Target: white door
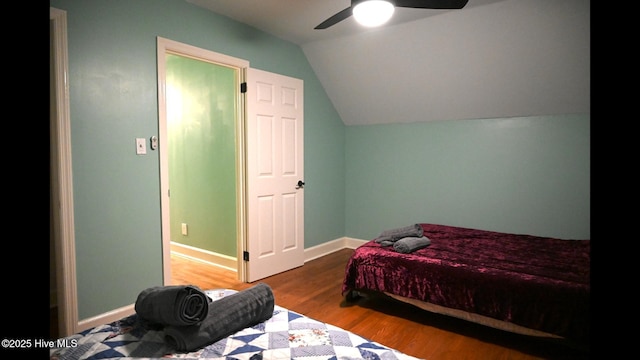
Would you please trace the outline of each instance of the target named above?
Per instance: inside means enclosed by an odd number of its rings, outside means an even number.
[[[247,233],[244,258],[247,282],[252,282],[300,266],[304,265],[304,205],[303,132],[303,84],[302,80],[260,70],[249,68],[247,75],[247,120],[246,124],[247,170]]]

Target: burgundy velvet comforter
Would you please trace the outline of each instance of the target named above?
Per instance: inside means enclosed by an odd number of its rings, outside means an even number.
[[[569,240],[503,233],[433,224],[421,224],[425,236],[432,240],[429,246],[409,254],[398,253],[391,247],[382,247],[373,240],[357,248],[347,264],[342,289],[343,296],[352,290],[369,290],[394,294],[476,314],[575,340],[588,340],[590,329],[590,240]]]

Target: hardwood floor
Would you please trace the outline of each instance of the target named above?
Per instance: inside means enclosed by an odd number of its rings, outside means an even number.
[[[260,280],[272,287],[276,304],[320,321],[329,323],[412,356],[432,360],[461,359],[505,359],[520,360],[543,359],[590,359],[589,346],[574,346],[561,341],[523,336],[502,331],[446,316],[428,312],[384,296],[371,296],[352,303],[347,303],[340,293],[345,266],[353,250],[344,249],[309,262],[304,266]],[[172,284],[192,284],[204,289],[224,288],[242,290],[256,284],[238,282],[235,272],[172,255]]]

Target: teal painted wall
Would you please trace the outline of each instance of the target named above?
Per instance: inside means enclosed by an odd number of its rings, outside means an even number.
[[[346,217],[346,232],[349,236],[362,239],[371,239],[386,229],[422,222],[436,223],[498,231],[574,239],[590,239],[590,117],[586,115],[487,119],[395,125],[349,126],[346,132]]]
[[[135,137],[148,138],[158,134],[157,54],[156,43],[158,36],[249,61],[252,67],[302,79],[305,87],[305,217],[305,248],[344,236],[344,126],[301,50],[298,46],[183,1],[171,0],[50,0],[50,6],[66,11],[68,26],[70,107],[74,197],[78,314],[80,321],[134,303],[141,289],[162,284],[162,264],[159,159],[158,151],[147,150],[147,155],[135,155]]]
[[[236,198],[238,189],[236,176],[237,120],[240,115],[239,102],[240,90],[237,82],[239,70],[186,57],[168,54],[166,59],[167,115],[168,151],[170,198],[170,225],[171,241],[233,257],[237,257],[237,209]],[[182,233],[182,223],[187,225],[187,234]]]
[[[385,228],[416,222],[433,222],[494,230],[574,238],[590,237],[590,116],[581,115],[488,119],[412,124],[345,127],[298,46],[187,3],[174,0],[51,0],[49,5],[67,11],[76,252],[79,319],[85,319],[134,303],[141,289],[162,284],[162,267],[159,152],[149,150],[145,156],[135,155],[135,138],[158,135],[156,40],[158,36],[250,61],[252,67],[302,79],[305,87],[305,248],[346,236],[368,240]]]

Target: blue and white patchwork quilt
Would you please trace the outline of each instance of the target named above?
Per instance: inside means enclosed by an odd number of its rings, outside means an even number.
[[[119,359],[222,359],[226,360],[297,359],[314,360],[351,359],[412,360],[417,358],[405,354],[332,325],[318,321],[276,305],[272,317],[266,321],[240,331],[196,351],[185,353],[176,352],[166,341],[163,330],[146,329],[135,314],[109,324],[98,326],[65,338],[67,346],[62,348],[51,348],[50,353],[50,360]]]

